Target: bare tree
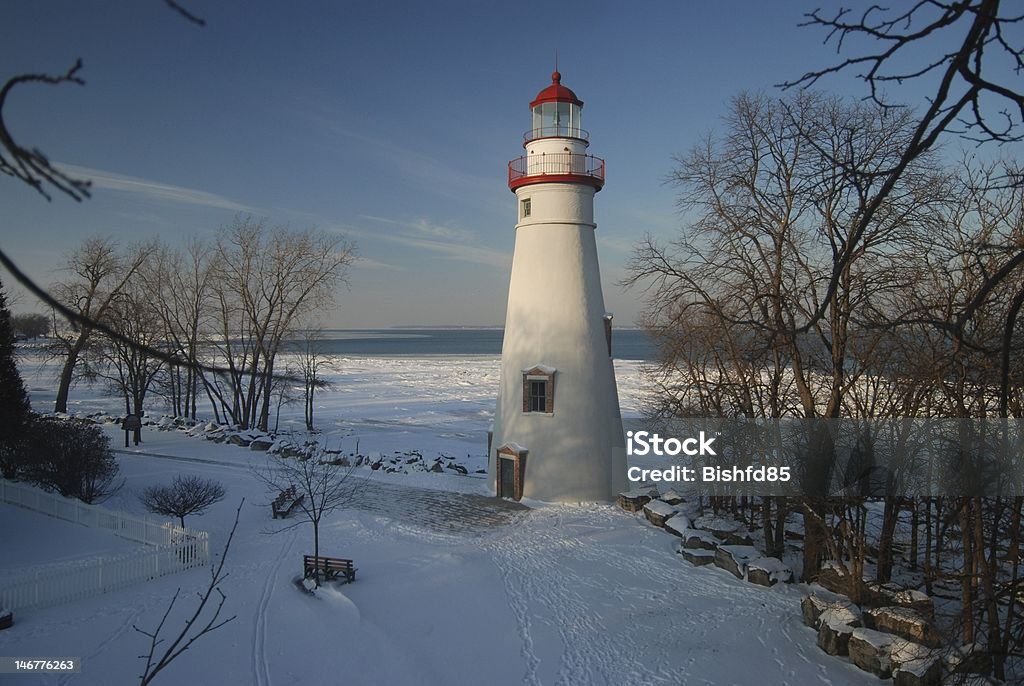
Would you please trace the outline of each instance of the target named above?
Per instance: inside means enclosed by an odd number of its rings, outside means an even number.
[[[932,225],[945,190],[920,160],[904,175],[853,252],[847,251],[853,234],[882,176],[878,172],[898,160],[910,123],[906,117],[890,116],[876,108],[802,92],[786,100],[747,95],[734,99],[723,136],[710,138],[680,158],[672,179],[681,188],[679,206],[694,218],[673,244],[663,246],[649,238],[639,245],[631,262],[629,283],[645,286],[648,298],[647,321],[659,341],[670,342],[662,361],[662,388],[705,394],[700,404],[728,416],[803,417],[821,428],[811,434],[805,453],[820,458],[799,461],[800,482],[810,497],[803,504],[806,534],[803,577],[812,578],[827,553],[826,502],[834,477],[832,437],[823,422],[843,415],[849,390],[870,369],[878,336],[868,324],[877,322],[874,303],[901,284],[901,242]],[[846,260],[834,287],[829,278],[837,263]],[[697,357],[681,363],[675,359],[679,352]]]
[[[329,360],[324,357],[322,351],[323,334],[321,328],[303,328],[299,333],[298,343],[299,347],[299,364],[304,384],[303,389],[305,424],[307,431],[314,431],[314,400],[316,392],[329,387],[331,382],[321,377],[321,371],[329,365]]]
[[[154,514],[177,517],[182,527],[185,527],[185,515],[201,515],[211,506],[222,500],[226,494],[223,485],[215,480],[202,478],[194,475],[178,476],[174,478],[170,486],[148,486],[140,496],[140,500],[146,509]]]
[[[294,486],[299,509],[303,516],[303,520],[279,530],[283,531],[309,521],[313,532],[313,556],[319,556],[320,544],[319,536],[321,523],[324,517],[345,506],[353,500],[359,487],[353,476],[353,467],[340,464],[340,460],[334,459],[319,445],[308,447],[305,455],[294,458],[268,456],[268,463],[261,468],[254,470],[255,475],[274,496]],[[315,582],[319,587],[319,578]]]
[[[268,230],[262,222],[240,218],[224,231],[217,243],[213,267],[213,291],[217,316],[216,344],[228,372],[226,389],[215,379],[214,391],[227,415],[239,426],[268,428],[275,365],[284,340],[292,336],[302,316],[331,304],[337,288],[347,282],[347,270],[356,259],[355,246],[341,237],[313,231],[292,231],[282,228]]]
[[[857,251],[878,210],[896,187],[909,165],[932,148],[945,132],[958,133],[974,141],[1003,143],[1021,141],[1024,118],[1024,96],[1017,81],[1024,66],[1024,45],[1013,29],[1024,20],[1024,15],[1001,7],[1000,0],[965,0],[959,1],[919,0],[907,8],[888,9],[873,4],[858,16],[848,9],[840,9],[829,15],[819,9],[806,15],[805,25],[826,30],[826,43],[833,41],[838,52],[867,43],[879,45],[876,51],[868,49],[828,67],[809,71],[798,79],[781,84],[785,88],[814,85],[825,76],[853,69],[864,69],[858,76],[867,83],[871,99],[886,109],[895,105],[886,98],[885,86],[930,79],[933,89],[901,150],[899,158],[881,172],[880,183],[861,214],[832,269],[827,288],[830,297],[838,288],[842,273]],[[1024,251],[1018,250],[991,279],[996,282],[1024,263]],[[827,305],[821,303],[803,330],[825,315]],[[1017,173],[1006,180],[1018,185],[1024,177]],[[961,327],[971,311],[969,306],[957,321]]]
[[[164,346],[166,341],[156,307],[152,302],[152,295],[145,287],[139,275],[151,267],[148,260],[112,300],[102,319],[109,328],[119,333],[121,337],[115,338],[100,334],[95,344],[86,350],[86,371],[89,379],[104,379],[114,391],[123,397],[125,412],[140,417],[144,415],[145,401],[151,387],[164,366],[164,360],[150,354],[149,350]],[[140,440],[141,429],[135,429],[136,444]]]
[[[234,522],[218,562],[211,566],[210,581],[203,592],[199,594],[199,601],[193,613],[189,616],[180,632],[173,638],[161,654],[157,650],[166,639],[161,637],[164,626],[180,594],[180,588],[176,591],[156,628],[151,633],[132,624],[134,630],[150,639],[148,654],[139,656],[146,661],[144,671],[140,678],[140,686],[146,686],[152,682],[158,674],[194,644],[198,640],[234,620],[236,616],[221,620],[220,615],[227,597],[220,589],[220,585],[228,576],[224,569],[228,554],[238,523],[241,509],[244,503],[244,498],[236,510]],[[204,611],[213,598],[215,591],[219,597],[208,618],[204,620]]]
[[[67,269],[71,274],[68,279],[56,284],[53,288],[56,299],[65,307],[75,312],[79,317],[77,324],[69,327],[58,327],[56,313],[54,315],[54,347],[64,359],[58,387],[54,412],[67,412],[67,402],[75,371],[85,347],[91,342],[92,335],[129,282],[136,274],[152,250],[152,246],[137,246],[130,249],[126,255],[121,255],[114,241],[104,238],[89,238],[68,257]]]
[[[184,250],[175,250],[162,245],[154,255],[152,268],[142,272],[141,277],[148,291],[153,294],[153,306],[162,323],[162,336],[178,361],[167,369],[164,386],[176,416],[196,418],[199,389],[206,386],[203,382],[204,369],[200,362],[200,351],[209,322],[207,311],[211,293],[209,247],[201,240],[193,237]]]

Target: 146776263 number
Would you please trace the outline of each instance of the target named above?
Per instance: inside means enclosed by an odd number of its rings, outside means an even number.
[[[50,672],[80,672],[80,659],[63,657],[58,658],[16,657],[0,657],[0,673]]]

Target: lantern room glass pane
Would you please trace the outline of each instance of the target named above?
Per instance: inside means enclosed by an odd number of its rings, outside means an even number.
[[[580,126],[581,114],[581,107],[575,103],[563,102],[547,102],[535,106],[532,110],[532,137],[537,138],[561,136],[566,137],[579,138],[583,137]]]
[[[564,102],[557,102],[555,108],[553,125],[554,129],[554,135],[559,136],[565,136],[569,135],[570,117],[570,103]]]

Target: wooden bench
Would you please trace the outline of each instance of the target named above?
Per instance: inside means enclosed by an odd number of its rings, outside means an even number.
[[[300,496],[296,497],[296,490],[294,485],[293,485],[282,491],[279,495],[272,503],[272,508],[273,518],[284,518],[288,516],[294,508],[300,504],[303,500],[305,496]]]
[[[308,578],[317,572],[322,572],[325,579],[333,579],[341,576],[349,583],[354,582],[356,569],[352,560],[320,556],[304,555],[304,578]]]

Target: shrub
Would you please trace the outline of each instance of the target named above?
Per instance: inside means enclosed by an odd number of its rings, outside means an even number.
[[[184,529],[184,516],[204,513],[207,508],[223,499],[225,495],[225,490],[222,484],[216,481],[192,475],[176,476],[170,486],[148,486],[140,496],[140,500],[147,510],[155,514],[177,517]]]
[[[31,429],[32,456],[26,460],[25,470],[28,478],[46,489],[55,490],[65,497],[75,497],[87,503],[101,502],[114,494],[124,484],[116,482],[119,468],[110,446],[110,440],[97,425],[82,421],[42,418],[35,421]]]

